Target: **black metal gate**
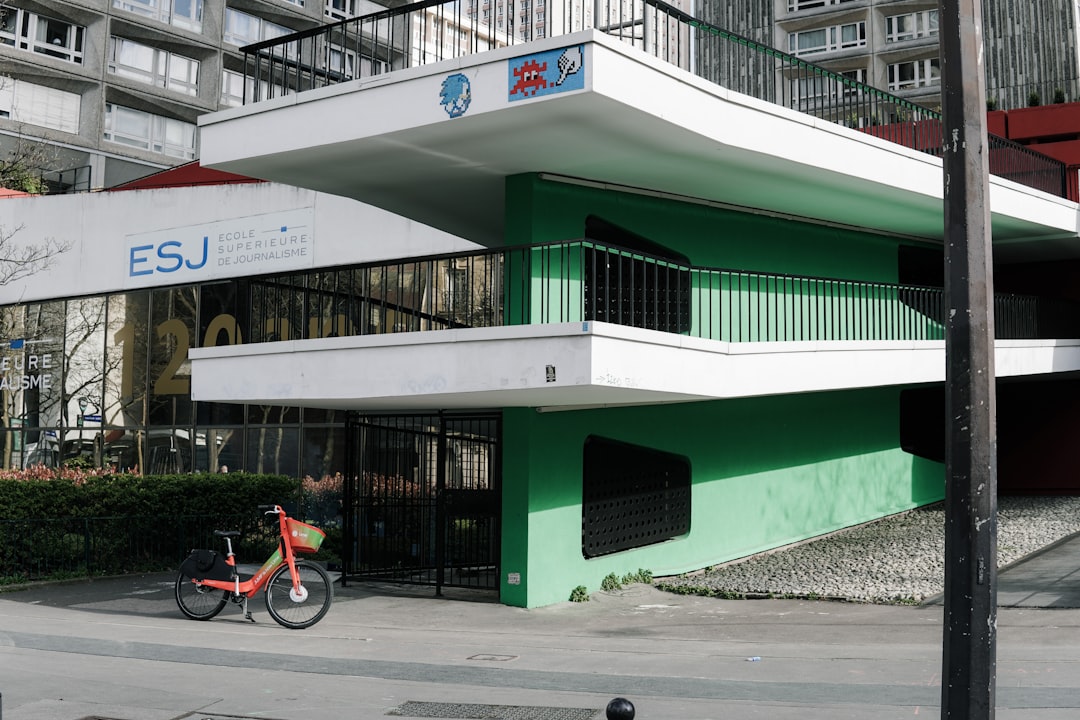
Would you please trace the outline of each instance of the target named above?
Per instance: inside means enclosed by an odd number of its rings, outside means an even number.
[[[344,488],[345,579],[377,579],[401,583],[480,588],[497,588],[499,579],[501,491],[501,416],[497,414],[462,414],[441,413],[422,415],[351,415],[347,425],[347,481]]]

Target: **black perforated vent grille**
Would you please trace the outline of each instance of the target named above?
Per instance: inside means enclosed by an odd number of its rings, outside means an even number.
[[[689,532],[691,503],[690,464],[686,457],[590,435],[584,446],[582,538],[582,550],[585,557],[594,557],[661,542]]]

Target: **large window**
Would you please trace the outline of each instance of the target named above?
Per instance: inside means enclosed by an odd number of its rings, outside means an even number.
[[[61,20],[48,17],[19,8],[0,7],[0,42],[19,49],[38,53],[70,62],[82,64],[83,59],[84,27]]]
[[[940,75],[939,62],[936,58],[892,64],[888,66],[888,87],[889,91],[895,91],[928,86],[937,86],[940,82]]]
[[[81,95],[19,80],[9,78],[0,83],[0,117],[8,118],[14,121],[72,133],[79,133]]]
[[[179,27],[198,32],[202,30],[202,22],[203,0],[113,0],[113,7],[131,12]]]
[[[222,85],[222,91],[220,101],[221,104],[227,106],[239,106],[243,105],[245,96],[245,84],[249,84],[246,79],[244,73],[227,70],[223,70]]]
[[[933,10],[897,15],[886,18],[886,42],[890,43],[904,41],[924,37],[936,36],[938,32],[938,10]]]
[[[793,33],[789,34],[789,52],[799,56],[817,53],[857,47],[862,47],[866,45],[866,35],[865,22],[858,22],[849,24],[839,25]]]
[[[788,0],[788,8],[789,12],[795,12],[803,10],[814,9],[823,7],[853,1],[851,0]]]
[[[847,98],[858,95],[863,89],[857,84],[865,84],[866,78],[866,69],[857,69],[840,73],[844,80],[829,76],[813,75],[799,78],[792,83],[794,94],[800,100],[804,101],[820,99],[835,101],[842,97]]]
[[[334,490],[340,486],[344,455],[343,413],[272,406],[244,406],[191,401],[188,349],[245,342],[245,334],[235,320],[236,308],[246,297],[243,281],[115,293],[111,295],[0,307],[0,461],[5,468],[21,468],[39,464],[54,466],[77,457],[98,465],[160,473],[216,470],[226,464],[231,471],[279,472],[299,476],[301,460],[311,482],[305,485],[306,500],[323,502],[318,518],[334,520],[339,508]]]
[[[194,96],[198,95],[198,78],[199,64],[197,60],[115,36],[110,38],[109,72],[124,77],[189,95]]]
[[[233,45],[242,46],[281,36],[292,34],[292,29],[276,24],[262,18],[227,7],[225,19],[224,41]]]
[[[326,0],[325,11],[326,16],[335,20],[342,20],[357,16],[358,0]]]
[[[196,152],[195,139],[197,127],[193,124],[109,103],[106,107],[104,138],[109,141],[185,159],[194,159]]]
[[[269,83],[264,80],[259,80],[259,95],[255,96],[255,80],[250,77],[245,77],[244,73],[225,69],[222,78],[222,91],[220,99],[221,104],[227,106],[243,106],[246,91],[246,98],[250,101],[257,97],[265,99],[269,96]]]

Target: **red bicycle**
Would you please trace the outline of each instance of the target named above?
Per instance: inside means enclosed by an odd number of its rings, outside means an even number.
[[[279,505],[258,506],[261,513],[278,515],[280,534],[279,547],[250,578],[243,578],[238,574],[231,540],[240,536],[240,532],[215,530],[213,534],[224,539],[228,548],[225,557],[212,550],[194,550],[181,566],[175,586],[175,597],[182,614],[193,620],[209,620],[221,612],[228,602],[242,605],[245,618],[253,621],[247,602],[263,588],[267,610],[273,619],[286,628],[299,629],[309,627],[323,618],[331,606],[333,598],[332,581],[321,565],[295,558],[297,553],[316,553],[326,535],[321,529],[290,518]]]

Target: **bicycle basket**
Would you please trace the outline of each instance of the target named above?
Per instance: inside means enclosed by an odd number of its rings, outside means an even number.
[[[294,552],[313,553],[318,551],[325,537],[325,533],[318,528],[288,517],[286,521],[291,543]]]

